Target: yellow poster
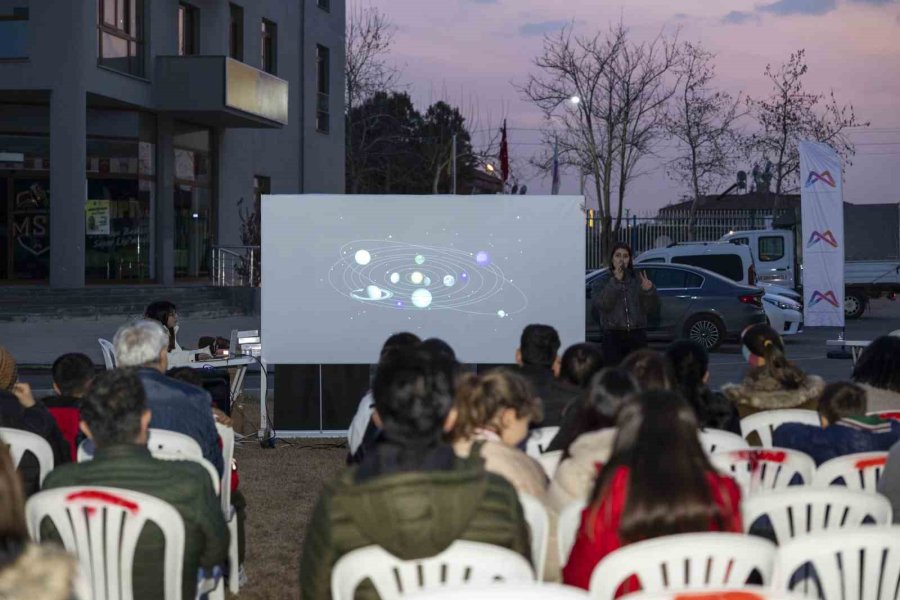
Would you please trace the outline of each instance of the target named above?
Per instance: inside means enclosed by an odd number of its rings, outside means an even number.
[[[110,235],[110,200],[87,200],[85,209],[86,221],[86,235]]]

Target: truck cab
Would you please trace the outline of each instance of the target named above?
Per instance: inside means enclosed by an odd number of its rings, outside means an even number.
[[[794,236],[791,231],[783,230],[757,230],[733,232],[722,237],[720,240],[748,246],[754,259],[757,282],[764,284],[775,284],[795,290],[799,285]]]

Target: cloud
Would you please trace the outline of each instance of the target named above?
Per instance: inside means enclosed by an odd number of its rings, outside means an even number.
[[[896,4],[898,0],[851,0],[852,2],[860,4],[867,4],[879,6],[885,6],[891,4]]]
[[[560,30],[570,23],[567,21],[543,21],[545,22],[527,23],[522,25],[519,29],[520,34],[524,36],[538,36],[555,32]]]
[[[686,13],[680,12],[681,13],[676,13],[673,18],[680,20],[684,20],[690,18],[690,17],[691,16]]]
[[[753,13],[740,11],[732,11],[722,17],[721,21],[726,24],[736,24],[738,25],[753,21],[758,21],[759,17]]]
[[[837,0],[777,0],[776,2],[769,4],[758,6],[756,11],[767,12],[780,16],[791,15],[823,15],[835,9],[837,4]]]

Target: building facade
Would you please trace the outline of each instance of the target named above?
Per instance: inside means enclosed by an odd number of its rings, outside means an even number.
[[[0,0],[0,284],[29,283],[69,289],[89,284],[140,283],[172,284],[209,279],[214,246],[242,246],[242,215],[254,210],[256,197],[264,193],[342,193],[344,189],[343,77],[345,0],[153,0],[68,0],[64,2]]]

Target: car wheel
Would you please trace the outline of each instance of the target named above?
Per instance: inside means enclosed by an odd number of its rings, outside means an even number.
[[[846,292],[844,302],[845,317],[848,319],[858,319],[863,315],[866,305],[866,296],[860,292]]]
[[[714,316],[708,315],[697,315],[688,320],[685,326],[684,333],[685,337],[700,344],[709,351],[714,351],[722,344],[725,334],[725,328],[719,319]]]

